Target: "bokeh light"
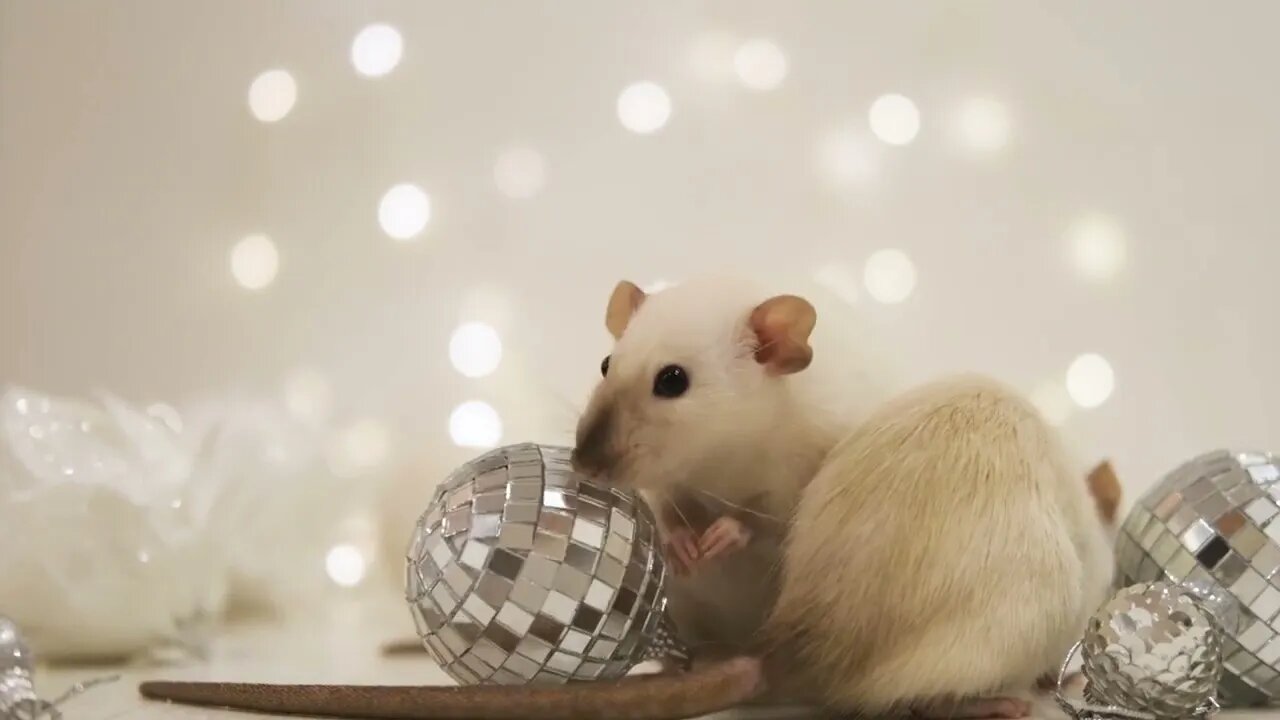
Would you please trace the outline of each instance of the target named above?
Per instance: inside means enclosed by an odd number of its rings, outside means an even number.
[[[666,90],[658,84],[647,81],[642,81],[627,86],[620,94],[617,101],[617,114],[622,125],[627,129],[638,134],[652,134],[666,125],[672,112],[671,100]]]
[[[329,467],[337,476],[352,477],[367,473],[381,467],[387,460],[391,450],[390,430],[384,421],[373,418],[361,418],[352,422],[337,434],[329,449]]]
[[[367,561],[363,554],[356,546],[349,544],[340,544],[332,547],[328,552],[325,559],[326,573],[333,582],[342,587],[350,588],[359,585],[365,577],[367,566]]]
[[[333,401],[333,392],[328,380],[321,372],[312,368],[299,368],[290,373],[286,378],[284,384],[284,396],[286,408],[295,419],[309,424],[318,425],[326,421],[331,413]]]
[[[392,26],[381,23],[365,26],[357,35],[352,43],[351,60],[357,72],[368,77],[381,77],[392,71],[400,62],[403,51],[403,41],[400,33]]]
[[[461,374],[470,378],[484,377],[494,372],[500,364],[502,353],[502,345],[499,335],[495,329],[487,324],[479,322],[467,322],[456,328],[451,337],[449,344],[449,354],[452,365]]]
[[[779,87],[786,78],[788,70],[788,60],[781,48],[771,40],[762,38],[745,41],[733,55],[733,65],[736,76],[743,87],[756,91],[768,91]]]
[[[499,413],[490,405],[482,401],[473,400],[461,403],[452,412],[449,418],[449,431],[451,439],[456,445],[466,448],[493,448],[501,442],[503,429]]]
[[[1002,102],[991,98],[979,97],[968,99],[962,102],[956,110],[954,133],[957,139],[965,148],[978,152],[995,152],[1005,147],[1009,142],[1012,123],[1008,109]]]
[[[378,218],[380,226],[389,237],[402,241],[412,239],[423,231],[429,222],[431,214],[431,205],[429,196],[416,185],[407,183],[394,186],[383,195],[378,208]]]
[[[916,272],[913,262],[905,252],[897,249],[884,249],[875,252],[867,260],[864,271],[864,281],[868,295],[878,302],[890,304],[902,303],[913,291],[916,283]]]
[[[251,83],[248,94],[248,101],[251,112],[258,120],[268,123],[277,122],[289,114],[297,101],[297,87],[293,76],[285,70],[277,69],[264,72],[256,77]]]
[[[877,98],[871,105],[868,115],[868,119],[871,130],[879,139],[888,144],[898,146],[910,144],[916,137],[920,129],[921,123],[919,110],[912,100],[900,94],[887,94]]]
[[[1066,237],[1072,264],[1080,275],[1088,281],[1101,282],[1113,279],[1123,270],[1127,255],[1125,234],[1122,228],[1114,218],[1101,213],[1089,213],[1079,218],[1067,228]]]
[[[261,290],[270,285],[276,277],[279,269],[279,255],[275,243],[265,234],[254,234],[241,239],[232,247],[229,260],[231,273],[236,282],[244,288],[250,290]]]
[[[1082,408],[1095,408],[1106,402],[1113,392],[1115,383],[1114,372],[1109,362],[1099,354],[1093,353],[1079,355],[1070,365],[1066,374],[1066,389],[1073,401]]]

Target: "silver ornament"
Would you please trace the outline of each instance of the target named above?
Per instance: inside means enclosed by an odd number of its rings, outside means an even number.
[[[1181,584],[1196,594],[1224,627],[1224,670],[1218,693],[1224,705],[1257,705],[1280,699],[1280,519],[1280,457],[1265,453],[1220,450],[1202,455],[1178,468],[1138,500],[1123,524],[1117,542],[1117,582],[1127,584],[1165,579]]]
[[[667,623],[664,568],[652,513],[635,495],[596,484],[572,472],[568,448],[524,444],[499,448],[461,467],[443,484],[416,527],[408,552],[406,594],[420,637],[444,670],[459,683],[550,683],[619,677],[645,659],[667,656],[685,658]]]
[[[1087,682],[1085,692],[1086,706],[1063,705],[1076,717],[1183,718],[1206,716],[1217,709],[1214,696],[1222,668],[1222,637],[1213,615],[1204,610],[1195,595],[1174,583],[1161,582],[1125,587],[1099,609],[1089,621],[1086,633],[1079,646],[1083,656],[1082,672]]]
[[[69,690],[53,701],[45,701],[36,694],[33,683],[34,657],[26,644],[16,623],[0,614],[0,720],[33,720],[44,717],[59,720],[62,716],[58,708],[62,703],[95,685],[116,680],[118,676],[107,677],[73,685]]]

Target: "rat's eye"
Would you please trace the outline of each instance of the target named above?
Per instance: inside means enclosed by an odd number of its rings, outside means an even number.
[[[602,376],[607,376],[609,368],[610,360],[610,356],[607,356],[602,360],[600,368]]]
[[[655,377],[653,391],[654,395],[659,397],[672,398],[678,397],[686,392],[690,383],[688,374],[682,367],[675,365],[668,365],[660,370]]]

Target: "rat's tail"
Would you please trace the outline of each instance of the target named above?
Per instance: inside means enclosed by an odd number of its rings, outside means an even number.
[[[584,720],[590,718],[615,718],[619,720],[679,720],[723,710],[755,698],[763,692],[765,685],[759,659],[741,657],[706,665],[686,673],[630,677],[615,681],[590,682],[563,686],[489,686],[447,687],[304,685],[157,681],[141,683],[140,694],[151,699],[256,712],[342,718],[376,718],[392,720]]]

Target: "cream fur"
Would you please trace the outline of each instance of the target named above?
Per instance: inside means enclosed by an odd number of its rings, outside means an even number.
[[[1056,437],[1030,405],[998,384],[979,378],[954,378],[910,391],[884,405],[834,449],[801,498],[786,549],[780,597],[767,632],[815,683],[818,695],[841,707],[874,713],[900,706],[1027,688],[1037,676],[1054,669],[1082,631],[1087,617],[1102,600],[1110,580],[1110,552],[1081,470],[1070,466]]]

